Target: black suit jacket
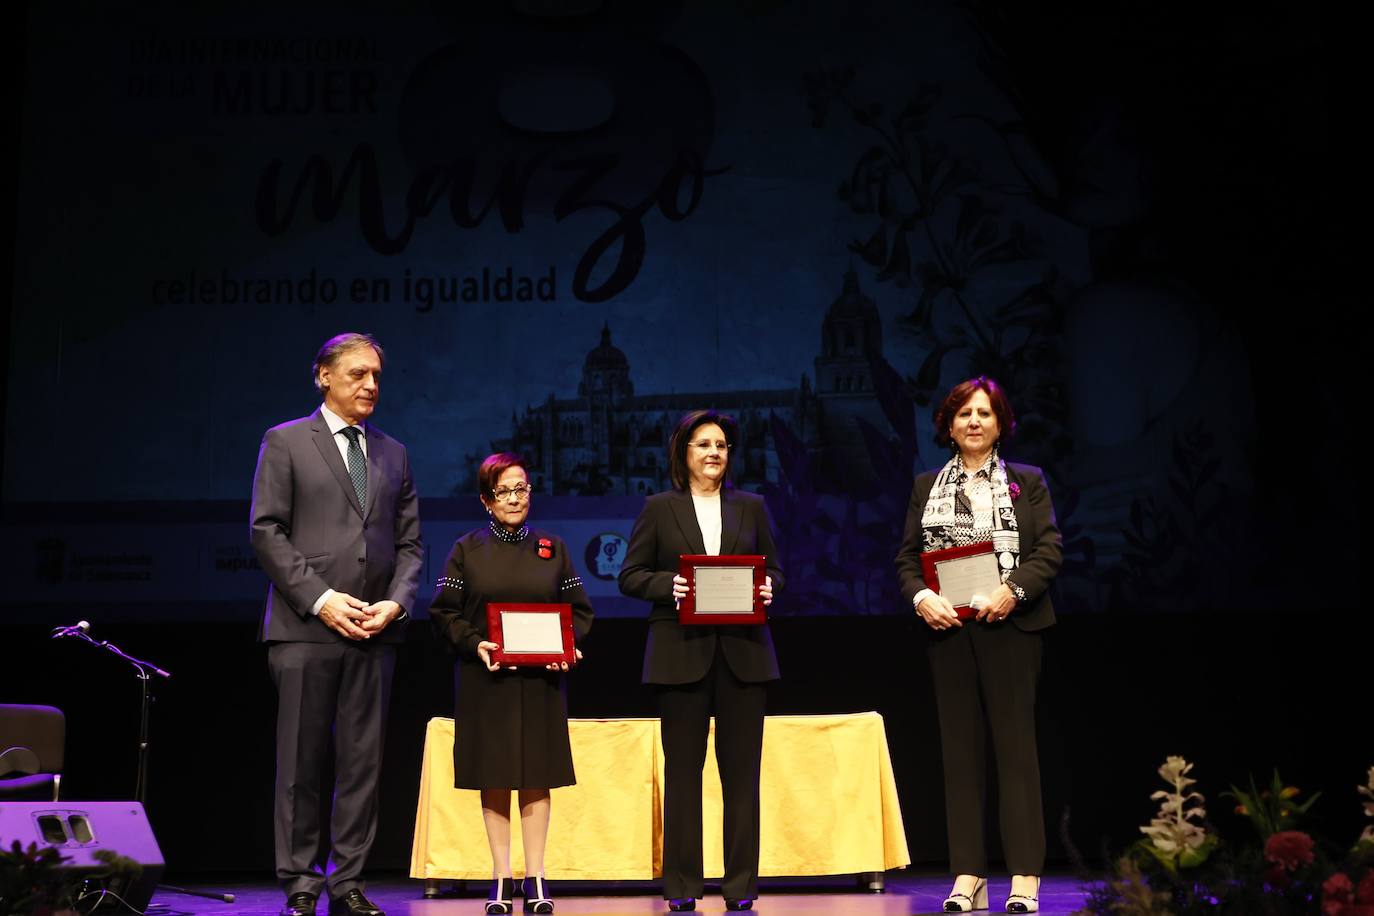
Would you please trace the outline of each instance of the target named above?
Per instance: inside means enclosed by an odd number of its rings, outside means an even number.
[[[743,682],[765,682],[780,677],[769,626],[680,626],[672,595],[672,579],[677,573],[681,554],[705,554],[705,546],[690,493],[670,491],[650,496],[635,523],[618,582],[622,594],[652,602],[649,633],[641,681],[656,684],[680,684],[697,682],[709,672],[718,642],[731,671]],[[762,496],[726,488],[721,493],[722,525],[721,554],[764,555],[775,595],[782,590],[784,579],[772,532],[772,522]]]
[[[1033,631],[1047,628],[1055,622],[1055,615],[1048,589],[1061,564],[1062,546],[1049,493],[1040,469],[1033,466],[1006,462],[1008,481],[1019,486],[1021,493],[1012,501],[1018,528],[1020,551],[1019,565],[1007,578],[1025,591],[1027,598],[1010,615],[1009,620],[1022,631]],[[916,593],[926,588],[920,558],[923,546],[922,513],[939,469],[922,473],[916,477],[907,514],[903,539],[896,561],[901,591],[906,604],[910,606]]]
[[[369,423],[366,427],[368,481],[366,513],[362,510],[338,447],[319,409],[309,416],[269,428],[262,441],[254,482],[250,530],[251,545],[270,581],[260,632],[261,640],[327,643],[345,640],[311,613],[315,602],[329,587],[368,602],[392,599],[408,611],[413,605],[423,561],[418,502],[405,447]],[[394,621],[379,637],[384,643],[401,641],[404,621]]]

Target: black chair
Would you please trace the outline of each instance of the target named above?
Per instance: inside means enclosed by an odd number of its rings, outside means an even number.
[[[0,800],[58,800],[65,745],[65,716],[59,709],[49,706],[0,704]]]

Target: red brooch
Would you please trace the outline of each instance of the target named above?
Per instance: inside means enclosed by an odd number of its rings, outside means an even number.
[[[548,538],[539,538],[537,544],[537,552],[538,556],[544,559],[552,559],[554,555],[554,549],[552,541]]]
[[[1015,482],[1010,482],[1008,487],[1010,498],[1014,500],[1019,497],[1021,490],[1020,486]]]

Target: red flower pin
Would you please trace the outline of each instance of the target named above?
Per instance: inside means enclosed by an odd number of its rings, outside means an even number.
[[[1021,492],[1020,486],[1015,482],[1010,482],[1008,487],[1010,498],[1014,500],[1018,498]]]
[[[554,555],[554,547],[550,538],[540,538],[537,543],[537,552],[538,556],[544,559],[552,559]]]

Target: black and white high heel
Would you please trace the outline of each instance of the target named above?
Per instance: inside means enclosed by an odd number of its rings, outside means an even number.
[[[551,914],[555,912],[554,901],[548,895],[548,891],[543,876],[527,876],[522,883],[523,908],[526,913],[541,914]]]
[[[1025,914],[1038,912],[1038,895],[1040,887],[1040,878],[1037,876],[1035,895],[1010,894],[1007,899],[1005,908],[1007,913],[1020,914]]]
[[[988,909],[988,897],[987,880],[983,878],[978,878],[971,894],[951,892],[943,902],[943,912],[968,912]]]
[[[485,905],[485,913],[489,916],[509,916],[513,911],[514,878],[509,876],[494,879],[492,887]]]

